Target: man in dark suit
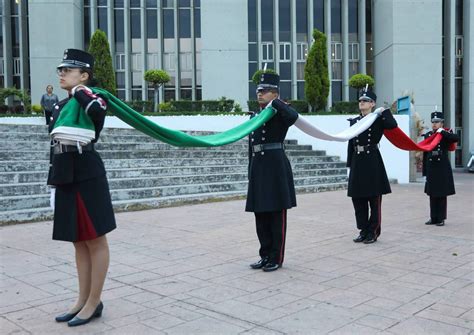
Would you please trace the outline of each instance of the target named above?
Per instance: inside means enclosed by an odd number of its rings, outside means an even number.
[[[284,141],[289,127],[294,124],[298,117],[298,113],[288,105],[279,99],[279,75],[263,72],[257,90],[257,97],[261,111],[270,104],[276,110],[276,114],[261,127],[250,134],[249,139],[249,182],[246,206],[246,211],[254,212],[256,220],[256,230],[260,245],[259,252],[261,259],[249,266],[253,269],[262,269],[267,272],[276,270],[281,267],[284,259],[287,217],[287,209],[297,206],[296,201],[293,177],[291,166],[285,152]],[[257,111],[252,117],[259,113]]]
[[[431,136],[437,132],[442,134],[442,139],[436,147],[432,151],[423,153],[423,175],[426,176],[425,192],[430,198],[430,219],[424,224],[431,225],[444,226],[447,215],[447,196],[455,194],[455,190],[452,170],[448,155],[448,149],[451,144],[459,141],[458,135],[454,134],[451,129],[444,129],[444,114],[438,111],[431,113],[432,130],[423,135],[425,139]]]
[[[357,227],[360,231],[359,235],[352,241],[359,243],[370,244],[376,242],[381,232],[381,207],[382,195],[391,193],[391,190],[382,157],[379,151],[379,143],[383,134],[384,129],[396,128],[397,124],[389,109],[385,109],[369,128],[354,138],[350,140],[348,144],[347,165],[350,169],[348,188],[348,196],[352,198],[356,219]],[[359,98],[359,104],[360,116],[349,120],[351,126],[361,120],[372,111],[375,106],[377,97],[375,93],[368,90],[363,90]]]

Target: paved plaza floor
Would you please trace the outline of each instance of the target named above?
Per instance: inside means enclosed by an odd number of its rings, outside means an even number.
[[[117,214],[118,229],[108,235],[111,252],[111,263],[103,294],[104,310],[103,316],[84,326],[73,328],[54,322],[54,316],[66,310],[78,293],[72,244],[51,240],[52,222],[44,222],[0,227],[0,334],[316,334],[474,334],[474,236],[473,229],[474,175],[458,171],[455,175],[457,194],[448,198],[448,218],[444,227],[425,226],[429,211],[428,197],[423,193],[423,184],[392,185],[392,194],[383,197],[382,235],[374,245],[354,244],[352,240],[356,233],[352,204],[345,191],[297,195],[298,207],[289,210],[286,255],[283,269],[270,273],[250,269],[248,264],[258,259],[258,247],[253,214],[244,212],[244,201],[240,200]]]

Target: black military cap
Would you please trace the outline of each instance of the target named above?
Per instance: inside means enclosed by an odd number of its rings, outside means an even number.
[[[445,113],[436,111],[432,113],[431,114],[431,121],[434,122],[443,122],[444,120],[444,114]]]
[[[77,49],[66,49],[64,52],[63,58],[61,62],[57,67],[58,68],[68,67],[77,68],[87,68],[92,69],[94,65],[94,59],[92,55],[87,52]]]
[[[375,93],[369,90],[364,90],[366,89],[362,90],[359,96],[359,101],[364,100],[371,100],[374,102],[376,102],[377,97]]]
[[[260,77],[259,83],[256,90],[261,89],[278,89],[279,87],[280,78],[278,74],[270,73],[262,73]]]

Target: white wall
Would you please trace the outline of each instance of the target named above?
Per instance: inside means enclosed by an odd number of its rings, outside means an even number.
[[[247,2],[231,0],[206,0],[201,2],[202,66],[202,90],[203,100],[219,98],[223,96],[234,99],[240,104],[243,109],[247,110],[248,90],[248,61]]]
[[[72,0],[35,0],[28,3],[29,16],[30,72],[31,82],[31,95],[33,104],[39,104],[41,97],[46,91],[46,86],[51,83],[54,88],[54,92],[61,99],[66,97],[66,92],[60,89],[58,77],[56,73],[56,67],[62,59],[64,50],[68,48],[74,48],[81,49],[83,46],[83,10],[82,1]]]
[[[434,111],[435,104],[440,111],[442,103],[442,0],[374,0],[373,16],[374,24],[374,54],[376,91],[379,105],[385,102],[390,104],[406,91],[413,92],[416,107],[422,118],[428,120],[430,113]]]
[[[148,118],[166,128],[185,130],[220,131],[227,130],[247,120],[247,116],[161,116]],[[399,183],[409,183],[409,152],[398,149],[391,144],[383,137],[380,145],[380,149],[389,178],[393,178],[397,179]],[[316,139],[302,132],[294,126],[289,129],[287,139],[297,139],[299,144],[305,144],[312,145],[314,149],[326,151],[328,155],[333,155],[340,156],[341,160],[345,161],[347,154],[347,142],[335,142]],[[353,116],[304,116],[307,120],[325,132],[335,134],[345,129],[350,125],[346,119]],[[0,123],[19,124],[17,123],[38,124],[44,124],[44,118],[15,118],[0,118]],[[106,117],[105,127],[124,128],[129,128],[131,127],[115,117]],[[395,116],[400,128],[407,134],[409,133],[409,117],[404,115]]]

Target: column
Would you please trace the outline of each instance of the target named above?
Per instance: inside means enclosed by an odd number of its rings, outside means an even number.
[[[328,111],[332,106],[332,71],[331,58],[332,60],[331,53],[331,0],[325,0],[324,5],[324,23],[325,27],[324,28],[327,39],[327,44],[326,42],[327,50],[328,70],[328,74],[330,86],[328,95],[327,104]]]
[[[12,34],[11,27],[11,12],[10,1],[4,1],[3,8],[3,23],[2,27],[3,31],[3,41],[4,75],[4,85],[8,88],[13,86],[13,62],[11,46],[12,42],[11,38]],[[1,105],[5,102],[0,101]],[[11,100],[11,97],[6,100]]]
[[[296,25],[296,0],[292,0],[290,4],[291,20],[291,51],[292,55],[291,60],[291,66],[292,70],[291,75],[291,93],[292,99],[297,100],[297,48]]]
[[[157,57],[158,63],[157,65],[158,69],[163,69],[163,38],[162,17],[162,12],[161,1],[157,1],[157,30],[158,44],[158,48]],[[164,102],[164,86],[166,85],[162,85],[159,90],[159,102]]]
[[[455,123],[455,43],[455,34],[456,12],[455,0],[450,1],[445,1],[444,14],[445,14],[444,27],[445,31],[444,38],[444,76],[443,109],[446,125],[454,129],[457,125]],[[454,167],[455,152],[450,152],[449,154],[452,166]]]
[[[179,34],[179,26],[178,22],[179,18],[178,7],[178,1],[174,1],[174,21],[175,43],[175,68],[176,74],[175,95],[175,99],[178,100],[180,99],[180,89],[181,85],[180,81],[181,77],[180,68],[181,68],[180,63],[180,50],[179,41],[180,43]]]
[[[108,0],[107,6],[107,11],[108,39],[109,45],[112,58],[112,63],[115,69],[116,64],[115,49],[115,23],[114,18],[115,20],[114,9],[114,0]]]
[[[27,15],[26,6],[25,2],[19,2],[19,37],[20,48],[19,52],[20,62],[20,84],[22,90],[29,90],[29,80],[28,62],[29,58],[28,51],[28,39],[26,27],[27,27]]]
[[[366,53],[366,0],[359,0],[358,7],[358,23],[359,45],[359,72],[365,74],[366,74],[366,64],[367,60]]]
[[[195,11],[195,7],[194,0],[191,0],[191,12],[190,16],[191,34],[191,43],[192,65],[192,79],[191,77],[192,83],[191,81],[192,87],[192,100],[195,101],[196,99],[196,53],[195,32],[195,23],[194,19]]]
[[[145,101],[148,99],[148,83],[145,81],[144,76],[145,71],[148,69],[147,60],[147,33],[146,10],[146,0],[141,0],[140,4],[141,30],[141,44],[142,52],[141,56],[142,68],[142,100]]]
[[[275,49],[274,58],[275,70],[279,75],[280,71],[280,63],[279,65],[280,59],[280,51],[279,46],[280,42],[279,39],[279,0],[274,0],[274,9],[273,13],[274,17],[273,23],[274,21],[273,31],[274,29],[274,51]]]
[[[462,144],[463,145],[462,152],[464,167],[470,159],[470,152],[474,151],[474,68],[474,22],[474,2],[465,0],[463,2],[463,31],[464,39],[463,70],[463,112],[462,117],[463,121],[462,125],[463,129]]]
[[[349,88],[348,84],[349,76],[349,47],[348,24],[348,0],[342,0],[341,3],[342,11],[341,15],[342,25],[342,69],[342,74],[343,78],[342,85],[342,101],[349,101]]]
[[[98,16],[97,4],[97,0],[90,0],[90,21],[91,37],[97,29],[98,27],[98,20],[97,16]]]
[[[130,102],[131,98],[131,56],[131,42],[130,19],[130,10],[129,1],[124,1],[124,43],[125,65],[125,100]]]

